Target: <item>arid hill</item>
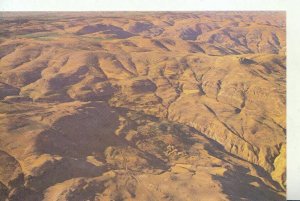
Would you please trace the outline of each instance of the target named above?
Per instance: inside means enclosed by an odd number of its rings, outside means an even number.
[[[189,13],[161,12],[51,13],[0,13],[0,200],[17,201],[119,201],[123,200],[150,201],[164,200],[173,201],[240,201],[285,201],[286,143],[286,59],[285,12],[193,12]]]

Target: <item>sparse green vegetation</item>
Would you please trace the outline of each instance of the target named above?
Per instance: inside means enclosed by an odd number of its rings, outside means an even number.
[[[31,38],[36,40],[47,41],[54,40],[60,36],[58,33],[52,32],[37,32],[39,33],[26,34],[22,35],[18,35],[17,38]]]

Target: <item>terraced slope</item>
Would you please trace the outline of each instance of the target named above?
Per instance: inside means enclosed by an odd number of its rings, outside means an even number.
[[[286,97],[285,14],[280,12],[263,12],[137,13],[1,13],[0,24],[0,200],[21,201],[34,201],[133,200],[221,200],[277,201],[285,199]]]

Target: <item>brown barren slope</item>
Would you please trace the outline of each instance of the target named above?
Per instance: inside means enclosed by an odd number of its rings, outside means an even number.
[[[285,12],[204,12],[178,13],[174,12],[128,13],[108,13],[1,13],[0,26],[0,200],[19,201],[85,201],[126,200],[223,201],[227,200],[268,201],[285,200],[286,99]]]

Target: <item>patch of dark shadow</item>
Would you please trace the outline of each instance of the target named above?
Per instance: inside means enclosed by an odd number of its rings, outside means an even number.
[[[88,101],[108,101],[113,95],[117,90],[117,89],[113,87],[110,83],[104,82],[102,82],[101,85],[102,85],[101,88],[91,90],[91,92],[90,93],[86,93],[83,95],[81,95],[81,93],[76,94],[78,93],[75,91],[74,90],[75,94],[74,98],[75,100]]]
[[[254,70],[250,70],[250,74],[252,74],[252,75],[260,78],[267,81],[268,79],[262,76],[261,74]]]
[[[31,98],[27,96],[21,96],[15,95],[17,96],[6,96],[4,99],[4,101],[13,103],[28,102],[32,102],[32,98]]]
[[[131,86],[132,90],[138,93],[154,92],[157,88],[155,84],[155,82],[154,84],[151,80],[147,79],[144,79],[146,80],[138,80],[133,82]]]
[[[25,122],[21,120],[16,120],[18,121],[14,121],[14,123],[10,125],[9,124],[8,131],[11,131],[9,132],[14,133],[12,132],[21,128],[23,128],[29,125],[30,123],[27,121],[25,121]]]
[[[114,35],[115,38],[122,39],[128,38],[133,36],[135,35],[131,33],[123,30],[122,28],[113,25],[97,24],[95,25],[89,25],[84,27],[75,33],[77,35],[83,35],[95,33],[100,32],[104,34],[110,34]]]
[[[97,56],[91,53],[90,52],[85,60],[87,66],[90,67],[98,67],[99,65],[99,60]]]
[[[231,35],[232,30],[230,29],[224,29],[223,31],[224,35],[228,36],[230,39],[231,40],[236,44],[239,45],[245,46],[245,45],[241,43],[241,42],[238,38]]]
[[[240,180],[242,176],[246,178],[248,177],[254,180],[244,179],[245,183],[239,186],[245,190],[250,186],[251,187],[250,182],[259,180],[258,183],[264,188],[261,192],[270,192],[271,196],[274,196],[281,199],[254,199],[255,200],[262,200],[260,201],[269,200],[282,200],[282,197],[276,193],[276,190],[269,187],[262,181],[256,177],[252,176],[248,174],[249,170],[243,167],[233,164],[229,161],[225,160],[226,156],[229,156],[242,161],[252,164],[256,171],[260,176],[264,178],[276,188],[282,190],[281,186],[276,182],[272,178],[268,172],[263,169],[263,168],[244,159],[229,152],[224,149],[224,146],[213,140],[204,135],[194,128],[191,128],[191,130],[207,139],[210,143],[205,145],[205,150],[207,150],[209,154],[225,162],[232,164],[237,170],[235,176],[231,175],[227,177],[226,176],[215,176],[215,179],[221,181],[225,188],[224,192],[228,194],[228,195],[232,195],[232,192],[229,191],[235,189],[225,189],[231,185],[226,184],[227,179],[225,178],[229,178],[228,182],[233,185],[240,184]],[[238,195],[242,196],[244,195],[249,196],[253,193],[249,194],[244,192]],[[238,198],[233,196],[231,200],[243,200]],[[261,187],[256,187],[255,186],[256,190],[261,189]],[[236,189],[236,193],[240,192]],[[252,201],[253,199],[248,199]],[[241,176],[237,175],[240,174]]]
[[[271,60],[273,61],[272,62],[276,64],[281,67],[281,68],[285,70],[286,69],[286,65],[284,64],[283,63],[280,59],[276,58],[275,58]],[[285,57],[284,60],[286,59]]]
[[[176,74],[171,75],[167,76],[169,80],[173,80],[171,81],[178,80],[180,76],[181,75]]]
[[[247,200],[251,201],[253,200],[260,201],[271,200],[282,201],[286,200],[284,196],[280,195],[279,192],[266,185],[260,178],[252,176],[246,173],[250,171],[243,167],[235,165],[233,170],[227,170],[223,176],[217,175],[213,175],[213,178],[221,183],[223,191],[228,196],[229,200]]]
[[[261,65],[264,67],[264,71],[268,74],[270,74],[274,72],[276,72],[278,71],[274,68],[275,67],[270,64],[266,63]]]
[[[3,20],[4,23],[14,23],[20,25],[26,23],[30,21],[29,19],[25,19],[19,18],[17,19],[10,19],[12,20],[6,19],[8,20]]]
[[[232,133],[240,138],[242,138],[245,142],[245,139],[241,137],[241,135],[234,129],[236,128],[234,128],[230,125],[226,124],[224,121],[220,120],[218,116],[212,108],[205,104],[204,105],[208,110],[209,111],[217,118],[219,122],[223,124],[224,128],[225,127]]]
[[[35,63],[36,67],[27,71],[23,70],[17,71],[11,71],[6,73],[6,78],[7,82],[18,87],[22,87],[30,84],[33,83],[41,78],[41,74],[42,70],[46,68],[48,65],[48,61],[45,62]],[[1,78],[3,76],[2,74]]]
[[[224,156],[228,155],[237,159],[250,163],[255,169],[258,175],[263,178],[267,180],[273,187],[268,187],[271,189],[276,191],[276,190],[272,188],[274,187],[281,192],[284,191],[278,182],[274,181],[271,176],[268,172],[258,165],[251,163],[250,162],[235,155],[229,152],[227,152],[222,146],[221,150],[224,150],[220,152],[220,150],[216,150],[212,147],[208,148],[207,148],[207,149],[211,155],[212,154],[219,159],[224,161],[224,160]],[[240,171],[241,169],[237,172],[240,172],[245,173],[245,174],[249,172],[249,170],[241,167],[243,169],[247,170],[245,171]],[[225,162],[229,162],[227,161],[225,161]],[[255,178],[257,178],[256,176]]]
[[[176,42],[174,40],[166,38],[160,40],[164,41],[163,42],[169,45],[174,46],[176,45]]]
[[[186,28],[182,30],[179,37],[184,40],[196,40],[197,38],[201,33],[201,31],[198,31],[191,28]]]
[[[64,30],[64,25],[60,25],[58,24],[53,26],[56,26],[54,27],[59,29],[61,30]]]
[[[129,47],[138,47],[136,44],[130,41],[123,41],[122,44]]]
[[[276,54],[280,53],[279,52],[279,50],[277,46],[270,41],[268,39],[267,43],[268,45],[271,49],[271,53]]]
[[[199,135],[203,137],[207,140],[209,141],[209,143],[205,145],[205,150],[207,150],[209,154],[225,162],[229,162],[224,159],[226,155],[246,162],[246,160],[239,157],[225,150],[223,145],[222,145],[216,141],[208,137],[207,136],[196,129],[192,127],[189,127],[190,131]]]
[[[272,33],[272,38],[275,44],[275,45],[280,47],[281,45],[280,46],[280,41],[277,35],[275,34],[277,33]]]
[[[15,158],[7,152],[0,150],[0,163],[3,164],[7,164],[5,165],[0,167],[1,174],[1,178],[0,176],[1,181],[6,187],[10,189],[19,187],[19,186],[24,184],[24,175],[21,167],[19,163],[16,158]]]
[[[190,67],[189,66],[187,59],[184,57],[179,60],[180,67],[184,70],[185,70]]]
[[[14,33],[17,35],[24,35],[36,33],[41,32],[46,32],[51,30],[41,29],[37,29],[31,28],[33,29],[25,28],[23,29],[18,30]]]
[[[229,51],[230,49],[230,54],[240,55],[241,53],[237,51],[232,48],[228,48]],[[248,49],[247,52],[245,53],[248,53]]]
[[[155,39],[151,40],[152,44],[157,47],[164,50],[169,51],[170,51],[163,43],[158,40],[153,40]]]
[[[140,149],[136,146],[133,147],[138,150],[143,154],[143,158],[147,160],[149,165],[151,164],[152,168],[157,170],[161,170],[165,171],[169,169],[170,167],[171,166],[161,159],[150,153],[144,151]],[[147,167],[141,167],[140,170],[141,171]]]
[[[167,21],[163,21],[164,23],[170,26],[174,26],[175,22],[174,20],[169,20]]]
[[[42,192],[38,192],[31,189],[25,186],[20,186],[22,187],[12,189],[11,192],[10,192],[7,200],[14,201],[26,201],[39,200],[43,200],[43,196]]]
[[[0,38],[3,37],[9,37],[17,35],[12,32],[6,29],[4,29],[0,31]]]
[[[134,25],[130,26],[128,30],[133,33],[138,33],[151,29],[153,26],[153,24],[148,22],[136,22]]]
[[[177,95],[180,95],[183,91],[183,85],[178,85],[175,87],[175,91]]]
[[[139,122],[147,121],[158,122],[159,120],[159,118],[153,115],[151,115],[147,114],[142,111],[138,111],[132,110],[126,108],[120,107],[111,107],[115,110],[120,114],[124,116],[125,116],[129,117],[127,118],[138,123]]]
[[[48,91],[41,96],[33,99],[35,103],[36,102],[44,103],[57,102],[69,102],[74,100],[69,96],[69,95],[65,93],[65,89],[63,87],[61,90],[53,91]]]
[[[191,132],[189,127],[183,124],[172,123],[170,122],[171,123],[170,128],[170,130],[174,135],[179,137],[182,141],[184,143],[187,145],[192,145],[198,142],[196,140],[191,138]]]
[[[15,51],[15,49],[21,44],[16,43],[18,44],[12,44],[4,45],[0,46],[0,59],[8,55],[14,51]]]
[[[248,65],[253,64],[257,64],[257,62],[251,59],[246,58],[242,57],[240,58],[239,59],[240,64]]]
[[[35,193],[28,189],[24,186],[25,182],[25,180],[23,172],[21,167],[18,161],[12,156],[6,152],[0,150],[0,162],[1,164],[5,164],[7,165],[1,167],[1,171],[0,194],[0,199],[3,200],[2,198],[6,198],[7,200],[18,201],[23,201],[36,200],[38,199],[33,199],[33,195],[36,197],[38,197]],[[24,199],[24,195],[29,197],[29,199]]]
[[[154,37],[161,35],[165,30],[162,28],[158,28],[156,27],[149,30],[150,31],[145,32],[144,36],[149,36],[153,38]]]
[[[200,95],[206,95],[206,94],[202,86],[202,82],[201,84],[198,84],[197,86],[200,93]]]
[[[189,51],[189,52],[193,53],[197,53],[200,52],[205,53],[204,49],[202,49],[200,45],[196,43],[189,43],[190,46]]]
[[[2,99],[6,97],[7,96],[11,96],[18,95],[20,91],[20,89],[11,85],[5,84],[7,83],[0,82],[0,99]]]
[[[76,72],[67,76],[66,76],[63,74],[58,74],[54,77],[53,77],[48,80],[48,85],[49,91],[61,90],[63,87],[71,85],[76,83],[83,79],[82,75],[86,74],[89,70],[90,69],[86,66],[81,66]]]
[[[91,44],[96,48],[103,49],[103,45],[99,44],[101,43],[95,42]]]
[[[80,180],[80,181],[74,190],[66,192],[66,200],[80,201],[83,200],[96,200],[97,194],[99,194],[99,192],[103,192],[104,191],[106,186],[104,184],[106,183],[102,182],[101,183],[97,182],[87,182],[83,180]]]
[[[234,112],[237,114],[239,114],[241,111],[241,109],[239,108],[235,108]]]
[[[57,161],[58,165],[53,164],[51,166],[54,170],[45,171],[45,174],[60,169],[65,170],[60,174],[69,174],[70,177],[77,172],[81,173],[75,177],[79,177],[82,173],[86,175],[91,174],[99,174],[97,167],[94,172],[88,164],[84,162],[87,156],[91,156],[95,153],[103,153],[110,146],[123,148],[130,147],[139,150],[139,154],[150,164],[152,168],[159,168],[166,167],[161,160],[150,154],[138,149],[134,144],[129,142],[121,136],[114,134],[120,125],[119,116],[116,110],[115,110],[103,102],[91,102],[79,108],[77,113],[72,115],[66,116],[61,118],[54,123],[51,128],[41,133],[38,137],[35,145],[37,153],[44,154],[58,155],[69,160]],[[63,168],[58,168],[62,164]],[[45,176],[45,179],[49,178],[49,176]],[[37,179],[35,182],[39,182]],[[39,184],[36,185],[38,188]]]
[[[214,35],[211,35],[207,42],[212,44],[213,43],[217,40],[218,36],[217,34],[212,34]]]
[[[62,182],[69,179],[79,177],[95,177],[101,174],[107,170],[105,166],[96,166],[88,162],[84,159],[80,159],[64,157],[63,159],[59,160],[52,161],[48,161],[41,166],[40,168],[35,170],[34,175],[28,175],[26,178],[26,185],[38,192],[42,192],[49,187]]]
[[[7,200],[9,194],[9,190],[1,181],[0,183],[0,200]]]
[[[227,55],[232,54],[236,54],[238,53],[234,51],[234,52],[231,50],[227,48],[228,49],[226,49],[222,47],[211,45],[209,47],[214,49],[218,51],[220,53],[218,54],[209,54],[209,55],[214,56]]]
[[[228,24],[230,25],[229,26],[233,27],[237,27],[239,24],[239,22],[232,22]],[[248,26],[250,25],[248,24],[247,24]]]
[[[226,156],[230,156],[237,159],[244,161],[247,161],[237,156],[232,154],[233,153],[228,152],[223,148],[225,147],[216,141],[208,137],[204,134],[199,131],[193,127],[188,127],[190,131],[191,132],[199,135],[205,138],[209,143],[204,145],[205,150],[208,151],[209,154],[225,162],[231,163],[229,161],[225,160]]]
[[[259,129],[257,128],[259,127],[255,127],[251,129],[251,134],[255,135]]]
[[[56,121],[49,130],[47,130],[40,134],[36,144],[38,153],[46,153],[55,155],[59,155],[64,157],[83,158],[90,155],[94,152],[102,152],[109,146],[116,146],[126,144],[126,141],[114,134],[115,130],[119,127],[119,122],[118,115],[112,111],[112,109],[106,104],[102,102],[93,102],[78,108],[78,112],[72,115],[63,117]]]

